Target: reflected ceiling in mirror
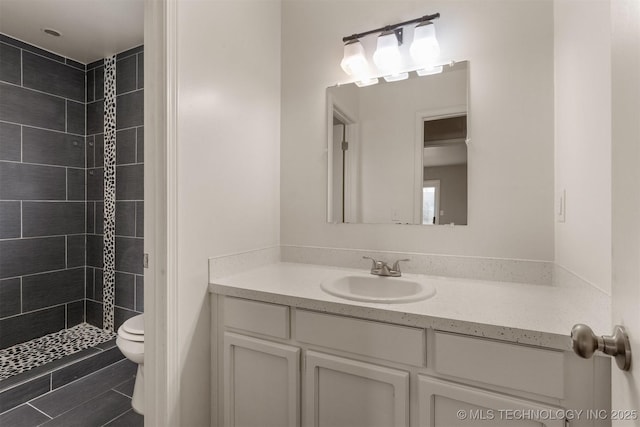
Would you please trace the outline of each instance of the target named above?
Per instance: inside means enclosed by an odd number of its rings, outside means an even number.
[[[328,221],[334,223],[384,223],[430,225],[467,225],[467,142],[470,138],[467,131],[468,103],[468,60],[443,67],[443,73],[420,77],[413,74],[406,80],[364,87],[348,84],[327,88],[328,146]]]

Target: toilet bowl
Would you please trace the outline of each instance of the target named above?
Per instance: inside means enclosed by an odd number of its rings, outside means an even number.
[[[125,357],[133,362],[138,364],[138,368],[132,398],[132,407],[135,412],[144,415],[144,320],[143,313],[125,321],[118,330],[116,344]]]

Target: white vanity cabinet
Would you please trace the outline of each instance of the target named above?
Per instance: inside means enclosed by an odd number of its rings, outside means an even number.
[[[609,361],[602,358],[583,360],[569,352],[521,345],[426,329],[313,311],[289,306],[218,295],[212,296],[213,311],[213,378],[212,425],[217,426],[392,427],[540,426],[557,427],[606,426],[610,421],[587,419],[586,415],[565,421],[565,410],[610,409],[607,393],[599,393],[597,385],[608,390],[610,378]]]

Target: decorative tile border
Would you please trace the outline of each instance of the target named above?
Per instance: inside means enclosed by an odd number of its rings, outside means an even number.
[[[110,331],[103,330],[83,322],[82,324],[54,333],[0,350],[0,380],[2,380],[64,357],[105,342],[115,338],[116,334]]]
[[[108,331],[114,331],[115,271],[115,210],[116,188],[116,55],[104,59],[104,172],[104,213],[103,288],[103,327]]]

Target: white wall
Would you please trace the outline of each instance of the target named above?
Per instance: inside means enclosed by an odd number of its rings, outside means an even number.
[[[555,30],[555,185],[556,194],[566,189],[566,223],[555,223],[555,247],[556,263],[564,267],[608,293],[611,289],[611,60],[611,41],[610,2],[601,0],[597,1],[556,0],[554,4]]]
[[[210,350],[207,259],[212,256],[279,245],[280,29],[281,10],[279,1],[182,1],[178,3],[178,255],[179,294],[178,298],[179,342],[181,366],[181,426],[209,426],[210,388]]]
[[[551,1],[462,0],[458,1],[291,1],[283,2],[282,30],[281,244],[357,248],[528,259],[553,261],[554,256],[553,189],[553,5]],[[327,178],[325,88],[336,83],[348,81],[340,66],[343,36],[439,11],[442,17],[435,23],[444,57],[460,60],[470,59],[470,135],[473,141],[469,149],[469,226],[456,228],[385,225],[326,224]]]

